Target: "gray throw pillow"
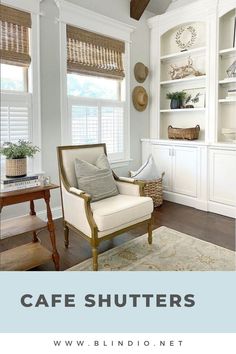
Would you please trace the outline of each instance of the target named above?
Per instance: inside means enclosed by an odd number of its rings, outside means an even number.
[[[98,168],[102,169],[106,168],[107,169],[111,169],[110,166],[109,162],[106,155],[103,153],[100,155],[99,155],[97,159],[95,164]]]
[[[78,184],[78,188],[91,195],[91,200],[92,202],[96,201],[117,195],[118,191],[109,163],[105,154],[101,154],[98,158],[96,162],[96,166],[89,163],[83,160],[77,159],[75,161],[75,172]]]

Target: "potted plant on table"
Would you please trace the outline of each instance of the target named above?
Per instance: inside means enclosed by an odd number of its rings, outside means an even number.
[[[183,103],[186,96],[186,92],[184,91],[179,91],[175,92],[169,92],[166,94],[166,98],[171,100],[170,104],[170,108],[173,109],[178,109],[183,108]]]
[[[36,153],[40,151],[38,147],[37,146],[33,146],[31,142],[19,139],[17,143],[7,142],[4,143],[0,149],[0,154],[5,156],[6,158],[6,177],[23,177],[27,175],[27,157],[33,157]]]

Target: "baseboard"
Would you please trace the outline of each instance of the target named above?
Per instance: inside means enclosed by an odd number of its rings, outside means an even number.
[[[195,208],[200,210],[207,211],[207,202],[196,198],[184,195],[177,194],[172,192],[165,191],[164,190],[163,195],[164,200],[170,201],[179,204],[184,205]]]
[[[54,220],[55,220],[62,217],[62,209],[60,205],[59,207],[57,207],[51,208],[52,216]],[[43,211],[38,211],[37,214],[38,217],[45,221],[47,220],[47,217],[46,210],[41,210]],[[15,218],[6,219],[3,221],[7,220],[7,221],[11,220],[15,220],[20,218],[21,217],[25,215],[20,215],[22,216],[13,217]],[[1,239],[8,238],[6,237],[2,237]]]
[[[163,196],[164,200],[170,201],[179,204],[184,205],[195,208],[200,210],[207,211],[222,215],[233,218],[236,218],[236,208],[232,206],[230,206],[223,204],[210,201],[200,200],[199,199],[183,195],[173,193],[173,192],[164,191]]]
[[[223,204],[210,201],[209,203],[208,201],[208,211],[218,214],[220,214],[228,217],[235,218],[236,218],[236,207],[230,206]]]
[[[51,208],[53,219],[57,219],[62,217],[62,210],[61,206],[59,206],[57,207]],[[45,222],[47,219],[47,215],[46,210],[41,211],[37,212],[37,216],[44,220]]]

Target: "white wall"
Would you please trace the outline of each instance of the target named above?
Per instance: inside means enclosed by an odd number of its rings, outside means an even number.
[[[166,11],[170,11],[182,6],[184,6],[196,1],[198,0],[172,0],[172,1]]]
[[[42,167],[45,174],[51,177],[52,182],[58,183],[58,174],[56,148],[61,143],[60,108],[60,81],[59,48],[59,25],[55,20],[58,16],[58,9],[53,0],[43,0],[41,3],[41,11],[43,15],[40,20],[40,35],[41,85],[42,142]],[[131,91],[138,83],[134,80],[133,69],[136,62],[140,61],[149,67],[149,31],[145,20],[155,14],[146,11],[139,22],[129,18],[129,1],[125,0],[120,0],[112,1],[111,7],[111,0],[69,0],[72,2],[81,6],[128,24],[135,26],[137,30],[132,34],[131,55]],[[133,160],[129,166],[123,167],[116,170],[117,175],[127,175],[129,170],[137,168],[141,162],[141,149],[140,138],[149,137],[149,109],[141,113],[135,110],[131,102],[131,157]],[[8,218],[28,213],[28,205],[3,208],[3,218]],[[60,198],[59,191],[53,191],[51,204],[54,209],[60,206]],[[143,85],[148,91],[149,87],[149,79],[147,79]],[[43,210],[43,203],[37,203],[38,210]]]

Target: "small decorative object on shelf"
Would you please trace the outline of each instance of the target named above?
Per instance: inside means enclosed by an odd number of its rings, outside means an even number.
[[[198,102],[199,102],[200,92],[198,92],[193,98],[191,94],[187,96],[185,101],[184,104],[184,108],[194,108],[194,104]]]
[[[230,101],[231,100],[236,100],[236,89],[228,89],[227,95],[228,94],[225,99]]]
[[[192,128],[175,128],[170,125],[169,127],[168,125],[168,138],[171,139],[191,140],[195,140],[199,138],[200,127],[198,124],[196,127]]]
[[[236,143],[236,128],[222,128],[222,133],[225,137],[227,141],[231,142]]]
[[[186,92],[184,91],[179,91],[175,92],[169,92],[166,94],[166,98],[171,100],[170,103],[170,108],[173,109],[178,109],[183,108],[183,103],[186,96]]]
[[[191,75],[196,76],[201,76],[205,75],[205,74],[197,70],[193,67],[193,61],[191,57],[189,55],[188,59],[188,63],[186,65],[178,67],[177,65],[173,64],[170,65],[170,69],[169,73],[172,80],[181,79],[183,78]]]
[[[229,78],[235,78],[236,76],[236,60],[235,60],[226,71]]]
[[[182,51],[187,51],[188,49],[189,48],[193,46],[197,38],[197,32],[195,28],[193,26],[189,25],[188,26],[184,26],[180,27],[176,33],[175,39],[176,41],[176,43],[181,50]]]
[[[41,187],[42,186],[46,186],[50,184],[50,177],[48,176],[40,176],[39,179]]]
[[[205,88],[201,88],[203,87],[199,88],[185,89],[184,92],[186,92],[185,100],[183,103],[184,108],[205,108]]]
[[[27,157],[33,157],[36,153],[40,151],[38,147],[37,146],[33,146],[31,142],[23,140],[20,139],[17,143],[7,142],[3,143],[2,147],[0,149],[0,154],[6,156],[6,177],[23,177],[27,175]]]

